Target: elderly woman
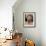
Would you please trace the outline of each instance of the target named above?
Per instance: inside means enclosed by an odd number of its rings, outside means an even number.
[[[33,15],[32,14],[28,14],[27,17],[25,14],[25,24],[28,25],[33,25]]]

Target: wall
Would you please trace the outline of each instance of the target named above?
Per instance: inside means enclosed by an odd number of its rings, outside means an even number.
[[[0,27],[8,27],[6,28],[12,29],[12,7],[16,1],[17,0],[0,0]]]
[[[40,21],[41,25],[41,36],[42,46],[46,46],[46,0],[42,0],[41,3],[41,23]]]
[[[13,9],[14,13],[15,23],[15,28],[19,31],[17,32],[22,32],[23,34],[24,39],[27,39],[25,38],[29,39],[34,40],[34,41],[36,45],[37,46],[41,46],[41,1],[39,0],[23,0],[18,7]],[[36,12],[36,27],[34,28],[24,28],[23,25],[23,12]],[[14,6],[16,6],[15,4]]]

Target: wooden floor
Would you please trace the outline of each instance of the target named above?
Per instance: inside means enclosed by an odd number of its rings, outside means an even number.
[[[15,39],[11,40],[6,40],[6,42],[5,42],[1,45],[0,46],[16,46],[15,43]]]

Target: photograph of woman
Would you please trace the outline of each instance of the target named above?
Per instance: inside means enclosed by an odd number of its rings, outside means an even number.
[[[35,18],[35,14],[32,12],[24,12],[24,26],[29,27],[33,27],[35,23],[35,21],[33,20],[35,20],[34,16]]]
[[[25,24],[28,25],[33,25],[33,17],[30,13],[26,18],[26,13],[25,15]]]

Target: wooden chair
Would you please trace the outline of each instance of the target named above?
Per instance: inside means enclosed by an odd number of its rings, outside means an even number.
[[[15,38],[16,46],[21,46],[22,42],[22,33],[15,33]]]
[[[25,42],[25,46],[35,46],[35,43],[31,40],[26,40]]]

